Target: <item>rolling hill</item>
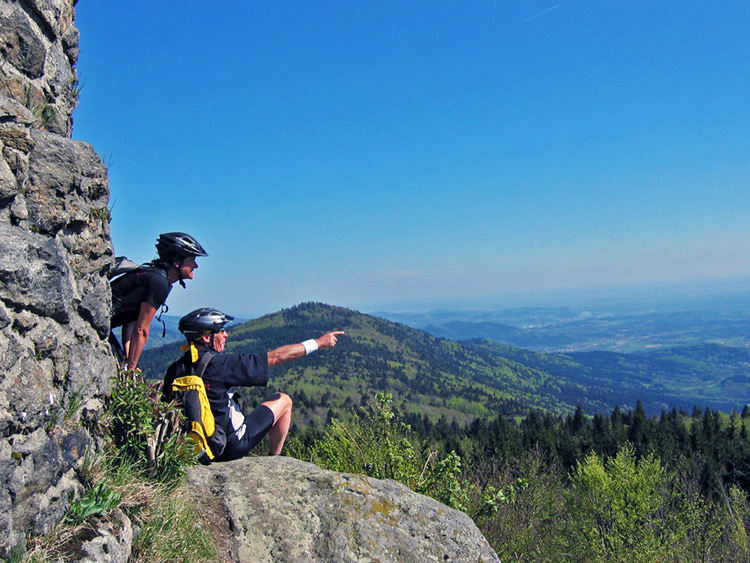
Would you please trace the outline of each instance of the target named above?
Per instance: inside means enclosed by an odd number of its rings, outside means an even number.
[[[393,392],[395,406],[404,412],[425,415],[434,420],[442,416],[460,423],[499,413],[509,416],[525,416],[531,408],[558,414],[571,413],[579,403],[588,414],[610,411],[617,404],[630,408],[641,399],[647,412],[654,414],[676,405],[681,408],[703,405],[724,410],[741,409],[746,399],[740,367],[729,375],[707,369],[708,357],[720,357],[725,363],[732,350],[707,349],[710,354],[693,349],[691,359],[686,352],[661,350],[652,356],[602,352],[578,354],[542,354],[483,340],[460,342],[442,339],[410,327],[340,307],[307,303],[231,327],[228,352],[260,353],[288,343],[299,342],[334,329],[347,332],[335,349],[322,351],[284,365],[271,368],[269,388],[243,390],[244,397],[253,404],[277,389],[289,393],[294,398],[300,423],[323,422],[332,414],[339,415],[348,409],[368,401],[379,391]],[[158,378],[179,355],[179,342],[144,352],[141,363],[145,373]],[[735,358],[739,367],[744,358]]]
[[[260,353],[285,344],[296,342],[333,330],[344,330],[346,334],[335,349],[322,351],[291,363],[271,368],[269,389],[248,391],[242,395],[256,401],[274,390],[282,390],[291,394],[306,418],[324,421],[330,408],[337,412],[369,400],[379,391],[393,392],[396,406],[406,412],[425,414],[433,419],[444,415],[448,419],[462,422],[496,413],[517,416],[525,415],[531,407],[560,414],[572,411],[576,404],[560,400],[562,396],[583,397],[584,389],[555,380],[547,374],[501,357],[476,352],[456,342],[437,338],[419,330],[343,308],[317,304],[304,304],[231,327],[227,350],[231,352]],[[159,377],[180,354],[178,342],[144,352],[140,365],[151,378]]]

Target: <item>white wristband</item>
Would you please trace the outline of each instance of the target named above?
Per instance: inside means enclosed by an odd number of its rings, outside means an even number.
[[[305,350],[306,355],[314,352],[319,349],[318,343],[313,339],[312,339],[302,342],[302,344]]]

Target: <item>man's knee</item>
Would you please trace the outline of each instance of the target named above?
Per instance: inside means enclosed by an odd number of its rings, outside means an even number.
[[[293,402],[291,398],[288,394],[280,392],[276,392],[267,399],[267,402],[278,402],[281,404],[287,405],[291,408]]]
[[[292,410],[293,402],[290,396],[284,393],[276,392],[262,404],[271,409],[274,414],[276,419],[281,415]]]

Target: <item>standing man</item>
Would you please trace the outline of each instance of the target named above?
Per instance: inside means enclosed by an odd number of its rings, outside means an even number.
[[[296,359],[320,349],[334,347],[342,331],[330,332],[316,339],[307,340],[301,343],[286,345],[261,355],[232,353],[224,353],[227,337],[225,325],[234,318],[212,308],[201,308],[185,315],[179,322],[179,329],[187,339],[185,355],[170,366],[166,373],[163,388],[164,400],[172,401],[172,382],[186,374],[193,374],[195,367],[207,353],[212,355],[201,374],[217,429],[221,429],[226,436],[226,445],[223,452],[215,452],[217,461],[226,461],[244,457],[267,433],[269,440],[269,455],[280,455],[291,424],[292,399],[285,393],[275,393],[249,414],[245,416],[235,398],[234,386],[266,386],[268,379],[268,367]]]
[[[194,270],[198,268],[195,258],[209,256],[196,239],[186,233],[171,232],[159,235],[156,245],[158,259],[121,276],[111,282],[113,305],[113,315],[111,321],[111,329],[122,326],[122,347],[117,341],[113,333],[110,334],[110,341],[125,369],[133,370],[137,368],[138,361],[148,339],[150,325],[158,309],[162,308],[162,313],[167,311],[165,303],[172,286],[177,281],[185,288],[185,279],[194,279]]]

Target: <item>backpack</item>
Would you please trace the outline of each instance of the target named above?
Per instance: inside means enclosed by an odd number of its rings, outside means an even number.
[[[108,278],[111,281],[119,277],[124,274],[136,271],[143,267],[141,265],[123,256],[119,256],[115,258],[115,262],[109,271]]]
[[[177,376],[172,383],[172,396],[176,404],[180,406],[185,416],[187,435],[195,441],[199,462],[205,465],[218,456],[222,454],[226,445],[226,435],[224,429],[216,424],[207,396],[202,376],[208,364],[216,353],[207,350],[203,355],[196,366],[195,373]],[[183,370],[187,371],[182,362]]]
[[[163,269],[154,267],[150,263],[144,264],[139,264],[131,260],[124,256],[118,256],[109,271],[108,275],[108,279],[111,284],[115,283],[129,274],[145,270],[158,272],[167,278],[167,274]],[[166,324],[162,319],[162,315],[168,312],[168,307],[166,303],[161,306],[156,320],[162,324],[162,338],[166,337]]]

